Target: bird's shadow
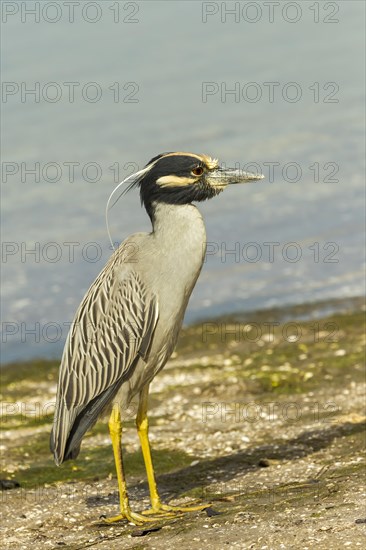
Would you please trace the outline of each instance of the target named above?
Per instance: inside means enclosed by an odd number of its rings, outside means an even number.
[[[203,499],[208,486],[212,484],[212,478],[215,478],[215,483],[223,484],[238,476],[242,476],[262,468],[263,459],[282,461],[293,461],[329,447],[335,438],[354,434],[365,431],[366,423],[362,421],[357,423],[348,422],[340,424],[338,423],[325,428],[304,431],[300,435],[285,442],[280,441],[265,445],[249,447],[226,456],[209,459],[204,459],[195,465],[183,468],[170,473],[157,475],[157,480],[159,492],[164,500],[168,501],[194,489],[201,491]],[[113,504],[118,503],[118,491],[102,497],[98,496],[87,497],[86,502],[89,507]],[[130,494],[133,499],[145,498],[149,495],[147,483],[136,482],[130,485]]]

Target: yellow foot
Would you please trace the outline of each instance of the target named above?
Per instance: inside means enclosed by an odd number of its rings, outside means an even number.
[[[127,521],[136,525],[143,525],[144,523],[156,521],[161,518],[151,517],[147,517],[139,513],[136,513],[129,510],[116,516],[109,518],[104,519],[104,522],[110,524],[121,521]]]
[[[187,512],[191,512],[200,511],[209,508],[210,504],[199,505],[191,506],[176,506],[168,505],[160,503],[160,504],[146,511],[142,512],[144,515],[148,515],[153,514],[167,516],[167,517],[176,515]]]
[[[142,513],[145,517],[147,516],[154,515],[159,516],[159,518],[167,517],[168,518],[176,517],[179,513],[178,511],[169,510],[165,510],[162,504],[160,507],[154,507],[143,511]]]

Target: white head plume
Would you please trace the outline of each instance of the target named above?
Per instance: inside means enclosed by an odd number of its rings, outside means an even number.
[[[114,206],[123,195],[136,186],[142,179],[150,170],[157,161],[158,159],[152,163],[151,163],[141,170],[134,173],[127,177],[114,188],[108,199],[105,212],[106,220],[106,224],[108,236],[113,249],[115,250],[114,244],[111,235],[109,227],[108,213],[110,209]],[[120,187],[128,181],[130,182],[127,188],[122,191],[122,192],[113,203],[114,204],[110,205],[111,200],[113,196],[117,191]]]

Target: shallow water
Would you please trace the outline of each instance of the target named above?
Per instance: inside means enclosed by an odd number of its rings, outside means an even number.
[[[70,323],[79,301],[110,255],[104,219],[104,205],[115,184],[159,152],[175,150],[204,152],[218,158],[228,166],[258,163],[267,180],[246,186],[229,188],[219,198],[200,205],[206,221],[209,246],[207,260],[187,310],[186,322],[224,312],[258,309],[362,294],[364,287],[364,210],[363,117],[364,67],[363,2],[330,2],[327,11],[322,3],[302,2],[299,21],[290,5],[275,12],[272,24],[264,4],[241,2],[238,17],[222,13],[222,3],[178,2],[120,2],[120,23],[113,23],[113,2],[98,2],[102,15],[95,24],[84,20],[76,9],[74,23],[69,22],[65,6],[61,6],[61,20],[51,24],[44,19],[55,17],[51,6],[35,24],[29,15],[17,13],[3,23],[3,80],[11,85],[3,107],[2,203],[3,275],[2,280],[3,362],[27,357],[59,355]],[[140,207],[137,192],[131,192],[111,212],[112,235],[117,242],[136,231],[149,229],[149,220]],[[39,81],[39,103],[29,94],[22,98],[21,92],[36,86]],[[70,103],[66,82],[75,82],[75,101]],[[39,181],[29,172],[39,162]],[[96,90],[102,94],[98,102],[89,101]],[[205,10],[219,11],[203,21]],[[314,22],[316,4],[319,9],[319,23]],[[52,102],[53,93],[61,92],[60,100]],[[121,101],[115,101],[118,81]],[[70,163],[74,163],[74,178],[70,177]],[[275,163],[273,178],[269,164]],[[87,17],[95,17],[91,7]],[[135,24],[121,19],[136,19]]]

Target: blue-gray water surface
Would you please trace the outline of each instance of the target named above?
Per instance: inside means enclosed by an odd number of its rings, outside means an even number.
[[[229,166],[261,170],[267,179],[244,186],[232,186],[217,198],[199,205],[207,225],[208,255],[187,311],[186,322],[224,312],[252,310],[363,294],[364,284],[364,26],[365,2],[226,2],[79,2],[72,15],[65,2],[10,2],[3,15],[2,36],[3,91],[2,108],[2,329],[3,363],[24,358],[59,356],[76,308],[85,292],[111,254],[104,219],[105,204],[115,184],[160,152],[177,150],[207,153]],[[113,239],[118,243],[135,231],[150,230],[150,221],[140,206],[137,190],[119,200],[110,215]]]

